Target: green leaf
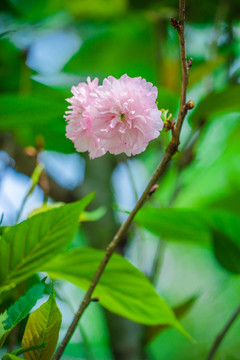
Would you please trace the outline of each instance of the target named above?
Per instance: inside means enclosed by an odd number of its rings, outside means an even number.
[[[62,206],[34,216],[21,223],[10,228],[4,233],[0,241],[0,291],[14,286],[22,280],[27,278],[39,270],[49,260],[68,246],[77,231],[79,224],[79,216],[95,195],[91,194],[74,203],[68,204]]]
[[[46,345],[46,343],[42,343],[44,344],[32,346],[28,348],[19,348],[11,352],[11,354],[16,355],[21,355],[26,352],[33,351],[31,350],[36,350],[44,348]]]
[[[191,309],[197,299],[197,297],[195,296],[193,297],[192,297],[183,303],[173,308],[173,311],[178,319],[180,319],[188,313]],[[168,328],[170,326],[168,325],[159,325],[161,324],[157,325],[149,326],[146,328],[145,338],[144,336],[144,341],[146,345],[152,341],[160,332]]]
[[[168,324],[179,328],[179,325],[171,309],[161,297],[156,292],[154,288],[147,278],[147,277],[120,255],[114,254],[106,268],[94,293],[93,296],[99,298],[99,303],[109,310],[117,314],[137,322],[145,324]],[[87,290],[98,267],[104,256],[104,252],[102,251],[89,248],[78,248],[61,255],[55,259],[45,267],[43,269],[48,272],[51,277],[55,279],[65,279],[77,285],[85,290]]]
[[[197,211],[192,209],[174,208],[155,208],[145,207],[138,212],[135,218],[135,222],[140,226],[145,228],[157,236],[162,237],[168,240],[180,240],[198,242],[204,243],[210,240],[210,233],[205,221],[202,215]]]
[[[8,309],[4,313],[0,315],[0,346],[2,345],[10,331],[23,319],[28,315],[30,311],[36,303],[38,299],[42,297],[44,289],[44,284],[41,282],[33,286],[31,289],[30,289],[21,297]]]
[[[206,120],[211,119],[216,116],[219,115],[230,112],[239,112],[240,110],[239,94],[240,94],[240,85],[235,85],[227,88],[222,91],[218,92],[214,92],[209,94],[201,101],[197,104],[196,108],[189,117],[190,121],[193,125],[198,125],[203,119]]]
[[[36,310],[30,314],[25,330],[23,337],[21,346],[26,349],[32,346],[41,345],[46,342],[46,346],[43,348],[29,351],[23,354],[24,358],[27,360],[50,360],[53,354],[56,347],[57,342],[62,319],[61,313],[56,303],[54,291],[52,286],[51,294],[47,302],[46,302]]]

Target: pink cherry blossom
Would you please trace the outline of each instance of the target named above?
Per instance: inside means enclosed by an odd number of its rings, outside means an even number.
[[[88,114],[86,109],[91,102],[90,99],[90,95],[98,85],[98,80],[96,77],[91,83],[91,79],[88,76],[87,83],[80,83],[76,86],[73,86],[71,90],[73,97],[67,100],[71,105],[67,108],[71,110],[66,111],[65,117],[68,123],[66,127],[66,137],[73,141],[75,147],[77,151],[82,152],[89,151],[90,157],[93,158],[101,156],[106,153],[100,147],[100,141],[97,137],[92,130],[92,120]]]
[[[156,103],[157,93],[157,88],[150,83],[140,77],[134,78],[123,75],[119,80],[111,76],[103,80],[103,85],[98,85],[98,79],[94,79],[92,83],[88,77],[88,84],[81,83],[76,87],[72,88],[73,97],[67,100],[71,105],[67,114],[66,119],[68,122],[66,136],[73,141],[77,151],[89,151],[90,158],[94,158],[104,155],[107,151],[116,155],[124,152],[129,156],[138,154],[144,151],[151,140],[158,137],[163,127],[163,123],[161,119],[161,112],[157,107]]]

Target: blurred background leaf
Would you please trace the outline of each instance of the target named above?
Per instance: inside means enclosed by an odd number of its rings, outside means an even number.
[[[88,210],[93,211],[103,205],[107,210],[101,218],[98,212],[94,222],[85,222],[70,247],[93,246],[101,249],[108,243],[126,214],[113,210],[113,202],[121,209],[130,210],[143,189],[159,161],[169,138],[169,133],[162,133],[159,139],[150,143],[146,152],[130,160],[122,155],[116,157],[108,156],[90,161],[86,154],[76,154],[70,141],[65,138],[65,122],[63,116],[67,106],[65,99],[71,96],[71,86],[86,80],[87,76],[103,78],[109,75],[118,77],[126,73],[130,76],[142,76],[159,88],[158,107],[170,110],[176,120],[179,103],[180,79],[180,66],[178,36],[169,24],[169,18],[178,16],[178,0],[172,0],[91,0],[87,1],[45,0],[3,0],[1,4],[0,23],[0,104],[1,108],[0,127],[0,216],[3,212],[3,226],[13,225],[22,201],[29,188],[30,178],[37,161],[42,162],[46,171],[47,186],[40,182],[27,201],[21,221],[33,210],[43,205],[50,206],[55,202],[72,202],[95,190],[97,195]],[[182,319],[183,325],[196,340],[194,344],[187,341],[172,328],[160,332],[146,346],[143,340],[145,331],[142,326],[100,310],[97,303],[91,306],[83,317],[83,331],[77,334],[66,350],[66,358],[75,358],[131,360],[146,358],[150,359],[187,360],[204,359],[213,341],[239,301],[240,282],[238,272],[240,196],[239,106],[240,56],[240,5],[238,0],[210,2],[205,0],[198,4],[193,0],[186,0],[186,35],[187,57],[193,58],[189,82],[188,100],[193,100],[196,105],[186,120],[181,136],[180,152],[175,157],[147,207],[138,214],[134,228],[117,250],[154,281],[157,290],[173,308],[198,294],[198,299]],[[238,359],[240,350],[239,322],[236,321],[215,358]],[[67,282],[59,282],[58,302],[62,304],[65,321],[61,331],[65,330],[73,311],[69,312],[69,302],[74,302],[74,311],[83,293],[79,289],[72,291],[71,301],[63,299],[70,286]],[[1,311],[5,310],[7,302],[13,302],[31,286],[26,282],[20,284],[2,297]],[[40,141],[45,147],[36,159],[26,155],[25,147],[31,145],[37,147]],[[158,265],[156,273],[152,274],[155,260]],[[16,338],[19,344],[22,329]]]

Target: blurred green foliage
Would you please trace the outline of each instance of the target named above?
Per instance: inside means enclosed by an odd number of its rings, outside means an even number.
[[[186,0],[186,38],[187,56],[193,58],[187,98],[194,100],[196,106],[187,117],[181,136],[180,152],[176,155],[156,192],[146,207],[138,214],[135,227],[119,252],[123,254],[154,281],[157,291],[176,309],[182,304],[192,303],[184,312],[183,325],[196,341],[192,343],[174,329],[143,328],[106,315],[98,305],[90,306],[74,338],[67,348],[64,359],[117,359],[132,360],[146,357],[150,359],[188,360],[205,358],[213,341],[239,302],[240,274],[240,150],[239,145],[240,119],[240,4],[238,0],[200,1]],[[74,152],[71,142],[65,138],[65,126],[63,115],[68,105],[64,99],[71,96],[70,88],[89,76],[103,78],[109,75],[119,77],[126,72],[130,76],[141,76],[154,83],[159,89],[158,108],[168,109],[176,119],[178,109],[181,79],[178,37],[169,24],[170,16],[177,17],[178,0],[142,0],[50,0],[3,0],[1,4],[0,23],[0,109],[0,146],[15,160],[15,169],[28,175],[32,173],[34,162],[24,155],[23,148],[30,145],[37,146],[40,138],[45,149],[68,154]],[[169,139],[169,133],[162,133],[159,139],[149,145],[146,152],[128,162],[124,156],[112,157],[107,155],[102,159],[90,161],[83,155],[86,161],[86,175],[84,183],[73,191],[67,191],[50,181],[50,197],[57,201],[72,201],[89,192],[96,191],[95,208],[103,204],[108,210],[104,218],[85,226],[74,240],[74,247],[91,246],[103,247],[110,239],[119,222],[119,213],[112,211],[112,203],[117,201],[120,208],[131,206],[118,196],[125,183],[121,179],[117,184],[111,179],[123,163],[133,192],[140,193],[139,179],[147,180],[157,164]],[[61,331],[65,331],[82,295],[80,290],[65,283],[56,284],[57,297],[67,315]],[[240,324],[238,318],[217,352],[215,359],[239,359],[240,347],[239,333]],[[26,291],[26,284],[20,284],[11,295],[11,301]],[[60,216],[67,219],[69,212]],[[70,220],[70,238],[73,230]]]

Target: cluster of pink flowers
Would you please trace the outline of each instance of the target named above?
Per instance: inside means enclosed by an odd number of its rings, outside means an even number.
[[[108,151],[112,154],[116,155],[124,152],[129,156],[138,154],[144,151],[151,140],[157,138],[163,127],[163,122],[161,118],[161,112],[156,105],[157,93],[157,88],[150,83],[140,77],[134,78],[123,75],[119,80],[111,76],[103,80],[103,85],[98,85],[98,80],[96,77],[92,82],[89,77],[86,83],[80,83],[71,89],[73,96],[67,100],[70,104],[69,109],[66,113],[65,117],[67,121],[66,132],[66,136],[72,140],[77,151],[82,152],[88,151],[91,159],[102,156]]]

